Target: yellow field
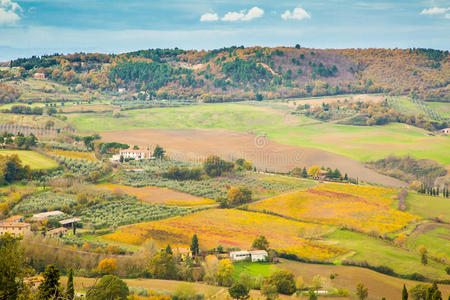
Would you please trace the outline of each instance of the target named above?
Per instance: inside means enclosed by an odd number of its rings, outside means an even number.
[[[97,158],[95,157],[95,153],[91,152],[71,151],[67,150],[55,149],[51,149],[48,153],[51,155],[56,155],[71,158],[77,159],[81,159],[93,161],[97,161]]]
[[[271,247],[279,251],[294,254],[304,258],[325,260],[336,256],[345,253],[345,249],[307,240],[301,237],[318,237],[331,230],[329,226],[304,223],[266,214],[250,212],[232,209],[210,209],[201,211],[185,216],[158,221],[131,225],[122,227],[118,232],[104,236],[104,238],[120,242],[138,245],[147,240],[153,240],[158,246],[165,246],[169,244],[173,246],[188,247],[191,242],[192,235],[197,233],[202,250],[210,249],[221,245],[225,247],[234,247],[244,249],[249,249],[254,239],[259,235],[263,235],[269,240]]]
[[[18,155],[24,166],[25,165],[29,165],[31,169],[49,169],[58,167],[58,163],[52,159],[43,155],[43,154],[34,151],[28,150],[0,150],[0,155]]]
[[[203,198],[198,197],[188,194],[172,190],[165,188],[161,188],[152,186],[140,187],[134,187],[117,184],[106,183],[97,185],[96,184],[96,188],[104,189],[109,190],[115,192],[123,193],[136,196],[139,200],[150,203],[155,204],[160,204],[176,206],[196,206],[211,205],[216,204],[215,200]]]
[[[312,221],[320,223],[337,225],[362,232],[382,234],[398,230],[421,217],[395,210],[390,207],[393,200],[386,195],[393,195],[394,190],[375,187],[369,187],[346,184],[339,184],[327,183],[306,191],[294,192],[254,203],[249,206],[252,210],[271,212],[300,220]]]

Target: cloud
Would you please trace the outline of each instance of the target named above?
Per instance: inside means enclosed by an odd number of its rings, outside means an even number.
[[[450,11],[450,7],[448,8],[433,7],[431,8],[423,9],[421,13],[419,14],[424,15],[437,15],[444,14],[449,11]]]
[[[232,22],[239,21],[249,21],[258,18],[262,17],[264,14],[264,10],[260,8],[255,6],[256,7],[251,8],[247,13],[245,9],[239,12],[227,12],[221,20],[224,21]]]
[[[17,3],[13,2],[10,0],[0,0],[0,26],[3,25],[13,25],[17,23],[21,18],[19,14],[21,11],[22,13],[22,8]]]
[[[202,15],[200,19],[201,22],[207,22],[218,21],[219,19],[219,17],[217,13],[206,13]]]
[[[281,18],[285,20],[292,19],[298,20],[309,19],[311,18],[310,14],[302,8],[296,7],[292,12],[288,10],[285,11],[281,16]]]

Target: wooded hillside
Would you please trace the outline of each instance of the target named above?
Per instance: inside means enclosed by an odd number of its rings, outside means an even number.
[[[36,73],[44,73],[48,79],[67,84],[81,85],[87,88],[117,91],[119,88],[129,92],[141,92],[139,96],[141,100],[157,98],[189,98],[208,102],[285,97],[317,96],[350,93],[373,93],[382,92],[394,94],[414,94],[425,100],[450,101],[449,85],[450,71],[450,59],[447,51],[427,49],[366,49],[320,50],[297,47],[260,48],[231,47],[208,51],[187,51],[179,49],[150,49],[116,55],[75,53],[70,55],[55,55],[13,60],[11,66],[19,69],[22,77],[31,76]]]

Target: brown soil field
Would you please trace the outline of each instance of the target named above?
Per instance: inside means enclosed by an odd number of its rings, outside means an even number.
[[[132,145],[138,145],[144,148],[158,144],[162,146],[171,158],[184,161],[193,161],[202,162],[207,155],[216,154],[225,159],[232,160],[239,158],[249,159],[259,170],[278,171],[288,171],[296,167],[308,167],[315,165],[329,167],[333,169],[338,168],[342,174],[346,173],[350,176],[371,183],[392,186],[405,186],[404,182],[378,173],[366,167],[361,163],[344,156],[313,148],[280,144],[261,136],[256,136],[251,134],[220,129],[210,130],[199,129],[179,130],[164,130],[140,129],[136,130],[113,131],[101,133],[102,140],[120,142]]]
[[[88,112],[101,112],[112,111],[116,109],[119,109],[121,107],[104,104],[87,104],[85,105],[69,106],[60,108],[62,109],[64,113],[69,113]]]
[[[215,201],[210,199],[206,199],[188,194],[172,190],[166,188],[162,188],[150,186],[144,187],[134,187],[117,184],[113,184],[106,183],[94,186],[99,189],[105,189],[110,191],[128,194],[136,196],[139,200],[150,203],[155,204],[160,204],[182,206],[188,206],[211,205],[216,203]]]
[[[301,105],[308,104],[312,106],[321,105],[323,103],[333,103],[338,101],[343,102],[346,100],[352,102],[360,101],[363,102],[372,102],[377,103],[383,101],[386,97],[379,95],[361,94],[363,95],[347,95],[332,97],[324,97],[305,99],[301,99],[291,100],[286,103],[283,103],[291,107],[295,107],[296,105],[303,104]],[[295,101],[295,106],[294,104]]]
[[[344,288],[354,292],[356,287],[357,283],[361,282],[368,288],[369,294],[368,300],[384,298],[389,299],[401,299],[401,293],[404,283],[408,290],[420,282],[402,279],[385,275],[368,269],[348,266],[337,266],[313,264],[309,264],[285,260],[282,260],[283,264],[281,266],[291,271],[297,276],[302,276],[306,284],[310,284],[314,276],[318,274],[328,279],[328,281],[332,286]],[[443,299],[447,299],[450,294],[450,285],[439,285],[439,288],[442,293]],[[338,275],[332,280],[329,279],[332,272]]]

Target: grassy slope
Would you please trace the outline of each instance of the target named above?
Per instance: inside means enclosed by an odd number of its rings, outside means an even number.
[[[384,126],[376,126],[366,127],[321,123],[303,116],[291,116],[284,111],[261,105],[255,106],[244,104],[231,104],[210,104],[177,108],[160,108],[126,111],[123,118],[113,118],[111,112],[103,113],[75,114],[69,115],[69,120],[79,130],[83,132],[95,131],[99,132],[106,131],[140,129],[144,128],[165,129],[183,129],[198,128],[211,129],[218,128],[242,131],[249,131],[259,134],[266,134],[269,138],[284,144],[314,147],[363,161],[380,158],[392,153],[400,155],[409,153],[414,156],[421,158],[432,158],[444,164],[450,164],[450,157],[445,149],[450,148],[450,137],[434,136],[428,136],[425,130],[403,124],[394,123]]]
[[[365,260],[370,264],[376,266],[381,265],[390,266],[395,271],[400,274],[410,274],[417,272],[430,278],[448,278],[445,272],[445,267],[430,260],[429,264],[425,266],[421,264],[419,253],[407,250],[394,246],[388,244],[379,239],[373,238],[360,233],[341,230],[338,230],[327,236],[328,243],[354,250],[357,252],[352,256],[348,258],[352,260]]]
[[[413,192],[409,192],[406,199],[408,212],[428,219],[442,216],[445,221],[450,221],[450,216],[445,212],[450,212],[450,203],[449,199],[445,199],[441,197],[432,197]]]
[[[58,166],[57,162],[41,154],[34,151],[20,150],[0,150],[0,155],[8,155],[17,154],[22,161],[24,165],[29,165],[33,169],[47,169],[54,168]]]

